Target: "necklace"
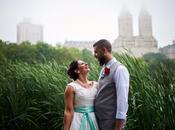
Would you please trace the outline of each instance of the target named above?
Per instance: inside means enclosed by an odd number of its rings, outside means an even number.
[[[93,83],[94,82],[88,81],[87,83],[83,83],[81,80],[77,79],[77,81],[82,87],[83,85],[83,87],[88,89],[92,87]]]

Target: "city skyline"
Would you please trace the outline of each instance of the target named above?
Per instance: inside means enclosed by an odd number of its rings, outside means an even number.
[[[175,38],[175,14],[172,13],[175,12],[174,4],[175,6],[175,1],[171,0],[153,0],[155,1],[147,0],[125,0],[123,3],[123,0],[85,0],[74,0],[70,1],[66,0],[63,1],[61,0],[12,0],[14,1],[7,0],[0,0],[0,14],[1,18],[0,23],[0,39],[12,42],[16,42],[16,32],[17,24],[21,22],[25,18],[31,18],[32,23],[37,24],[42,24],[44,28],[44,41],[48,43],[54,44],[60,42],[64,43],[65,40],[75,40],[90,41],[97,40],[102,38],[106,38],[112,42],[117,38],[118,34],[118,17],[124,5],[128,8],[133,17],[134,29],[133,35],[138,35],[138,18],[139,12],[142,7],[146,8],[152,17],[153,32],[153,36],[158,40],[158,46],[161,47],[172,43]]]

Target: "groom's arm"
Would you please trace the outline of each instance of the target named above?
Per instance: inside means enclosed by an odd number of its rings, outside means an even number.
[[[129,74],[127,69],[123,65],[119,65],[114,75],[114,79],[116,87],[117,109],[116,113],[116,117],[115,130],[122,130],[122,128],[124,128],[125,123],[127,115],[128,105],[128,100],[129,84]]]

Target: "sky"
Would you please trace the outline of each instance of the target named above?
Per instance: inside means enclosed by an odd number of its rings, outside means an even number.
[[[44,41],[50,44],[62,43],[66,40],[85,41],[91,41],[98,40],[103,38],[108,39],[112,43],[118,36],[118,17],[120,14],[123,7],[127,7],[133,17],[134,28],[134,35],[138,35],[138,18],[139,12],[142,8],[146,8],[152,17],[153,35],[158,41],[158,46],[162,47],[169,44],[172,44],[172,41],[175,40],[175,0],[0,0],[0,38],[4,41],[17,42],[16,33],[17,29],[17,24],[21,22],[26,18],[30,18],[31,22],[34,24],[42,24],[44,28]]]

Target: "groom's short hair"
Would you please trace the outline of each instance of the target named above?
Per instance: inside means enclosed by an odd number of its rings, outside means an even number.
[[[112,47],[111,43],[107,40],[106,39],[102,39],[98,41],[93,44],[93,47],[102,48],[104,47],[105,48],[109,51],[107,52],[112,52]]]

